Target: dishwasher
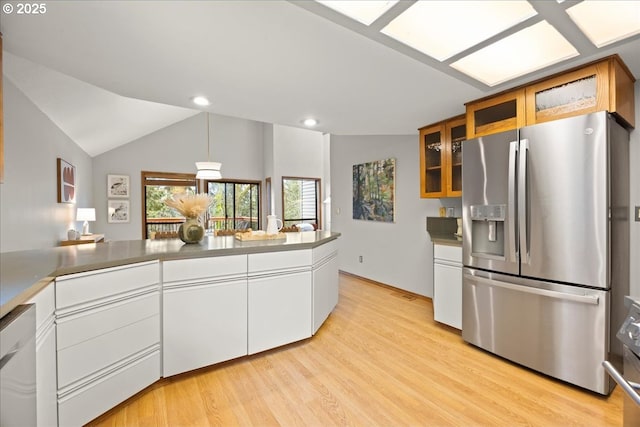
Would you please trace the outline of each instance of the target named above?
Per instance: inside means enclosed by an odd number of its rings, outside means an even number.
[[[623,390],[625,394],[623,406],[623,427],[636,427],[640,426],[640,300],[626,297],[625,304],[629,308],[628,315],[617,333],[617,337],[623,344],[623,375],[608,361],[603,362],[603,365],[607,371]]]
[[[0,427],[27,426],[35,426],[37,422],[36,391],[36,352],[35,345],[36,323],[35,304],[26,304],[19,306],[0,319]]]

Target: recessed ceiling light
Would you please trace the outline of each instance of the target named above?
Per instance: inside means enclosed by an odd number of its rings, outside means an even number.
[[[311,118],[308,118],[302,121],[303,124],[308,127],[313,127],[317,125],[318,123],[319,122],[315,119]]]
[[[620,40],[634,35],[640,33],[640,2],[636,1],[590,1],[586,0],[565,10],[576,24],[597,47],[602,47]]]
[[[210,105],[210,102],[206,97],[202,96],[197,96],[193,98],[192,97],[192,102],[197,105],[200,106],[206,106]]]
[[[553,64],[578,55],[578,51],[553,27],[544,20],[473,53],[451,64],[452,67],[490,86],[496,85]]]
[[[397,0],[386,1],[378,0],[371,1],[367,0],[350,1],[352,0],[315,0],[318,2],[348,17],[364,24],[369,25],[381,16],[399,1]]]
[[[473,1],[418,1],[389,23],[381,32],[438,60],[442,61],[475,45],[537,14],[529,2],[523,0],[513,1]]]

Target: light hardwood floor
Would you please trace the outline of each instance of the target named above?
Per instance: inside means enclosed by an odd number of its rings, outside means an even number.
[[[458,331],[434,322],[431,300],[379,285],[348,275],[340,274],[340,303],[313,338],[277,349],[161,380],[92,422],[91,426],[332,426],[336,425],[373,426],[622,426],[622,394],[618,386],[607,399],[515,365],[463,342]]]

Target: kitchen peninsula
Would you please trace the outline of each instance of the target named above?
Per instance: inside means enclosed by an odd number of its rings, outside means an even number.
[[[199,244],[187,245],[178,240],[116,241],[1,254],[1,308],[3,316],[19,304],[36,302],[38,366],[53,363],[48,372],[38,369],[38,419],[56,420],[59,425],[83,425],[161,378],[262,351],[311,337],[326,319],[338,301],[337,233],[316,231],[286,234],[286,240],[240,241],[231,236],[207,237]],[[56,345],[42,345],[49,340]]]

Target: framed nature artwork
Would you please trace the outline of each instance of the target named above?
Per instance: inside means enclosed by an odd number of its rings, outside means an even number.
[[[373,221],[390,222],[394,222],[395,216],[395,158],[388,159],[359,164],[353,166],[353,219]]]
[[[117,175],[109,174],[107,177],[107,198],[128,198],[130,195],[130,183],[128,175]]]
[[[72,165],[61,158],[57,158],[57,199],[58,203],[76,203],[76,168]]]
[[[107,214],[108,223],[128,223],[130,220],[130,204],[128,200],[108,200],[108,216]]]

